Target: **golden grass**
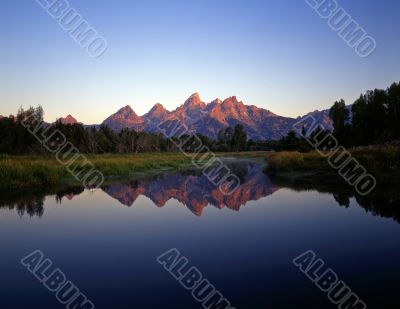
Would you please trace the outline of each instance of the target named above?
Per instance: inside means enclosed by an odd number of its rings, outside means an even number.
[[[54,156],[8,156],[2,155],[0,158],[0,188],[5,189],[13,188],[34,187],[50,185],[57,185],[64,182],[75,182],[74,178],[63,165],[58,162]],[[105,177],[110,176],[131,176],[141,172],[149,172],[153,170],[162,169],[162,170],[175,169],[190,163],[190,159],[179,153],[144,153],[146,154],[123,155],[110,154],[100,155],[88,155],[87,158]],[[77,166],[84,160],[77,160]]]

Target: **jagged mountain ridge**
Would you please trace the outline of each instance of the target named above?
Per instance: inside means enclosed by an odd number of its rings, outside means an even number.
[[[277,140],[286,135],[293,127],[293,125],[303,117],[294,118],[279,116],[268,110],[251,105],[246,105],[234,96],[228,98],[223,101],[216,99],[207,104],[202,101],[198,93],[194,93],[180,106],[172,111],[168,111],[158,102],[149,112],[142,116],[138,116],[130,106],[126,106],[106,119],[103,124],[116,131],[126,128],[142,131],[156,132],[160,123],[167,121],[177,121],[186,125],[190,132],[202,134],[212,138],[217,138],[219,131],[229,126],[234,126],[238,124],[243,125],[248,135],[248,139],[259,140]],[[329,110],[315,111],[306,115],[312,115],[318,122],[328,129],[332,129],[332,123],[329,117]]]

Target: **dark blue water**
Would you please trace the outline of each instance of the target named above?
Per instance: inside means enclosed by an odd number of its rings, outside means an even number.
[[[400,274],[400,208],[398,198],[384,192],[362,199],[354,195],[349,188],[329,188],[320,183],[315,185],[287,184],[281,181],[272,181],[262,171],[262,166],[257,163],[241,162],[236,165],[243,185],[232,196],[226,197],[203,176],[193,171],[188,171],[106,186],[100,190],[90,191],[79,188],[67,188],[53,192],[3,192],[0,199],[0,308],[64,308],[56,299],[20,262],[21,258],[36,250],[40,250],[99,308],[203,308],[155,259],[170,248],[176,248],[237,308],[338,308],[292,263],[292,259],[311,248],[370,308],[398,308],[400,304],[398,289]]]

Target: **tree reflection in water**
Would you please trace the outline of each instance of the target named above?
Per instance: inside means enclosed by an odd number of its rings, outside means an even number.
[[[348,208],[353,197],[358,205],[375,216],[391,218],[400,223],[400,196],[396,190],[376,190],[371,194],[365,197],[357,195],[350,186],[343,184],[338,185],[331,182],[317,181],[294,181],[268,177],[263,171],[264,164],[256,161],[243,160],[225,162],[234,174],[238,176],[241,181],[240,187],[231,195],[225,195],[206,178],[199,170],[191,169],[173,173],[170,173],[104,186],[102,191],[124,205],[130,207],[134,205],[139,196],[146,196],[158,207],[163,207],[171,199],[176,200],[198,216],[202,215],[205,207],[212,206],[220,209],[225,208],[238,211],[250,201],[256,201],[273,194],[281,188],[288,188],[295,191],[314,191],[331,194],[339,206]],[[45,209],[44,201],[47,196],[54,196],[58,204],[62,204],[64,198],[70,200],[84,192],[84,187],[68,187],[61,190],[54,190],[48,189],[44,190],[4,192],[0,193],[0,209],[16,210],[21,217],[25,215],[32,217],[43,217]]]

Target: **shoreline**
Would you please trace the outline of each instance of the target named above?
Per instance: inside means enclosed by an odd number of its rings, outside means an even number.
[[[271,177],[283,179],[294,182],[295,181],[313,183],[323,182],[329,184],[344,184],[348,185],[337,169],[330,166],[327,158],[314,151],[306,153],[294,152],[278,152],[267,155],[267,166],[264,171]],[[378,187],[391,186],[391,187],[400,185],[400,146],[391,146],[381,147],[373,146],[368,148],[349,151],[353,158],[357,160],[366,170],[369,173],[376,178]]]
[[[248,159],[266,162],[265,173],[272,178],[278,179],[285,179],[292,182],[306,182],[311,184],[321,182],[332,185],[345,183],[338,171],[329,166],[327,159],[316,152],[301,153],[297,152],[277,152],[255,151],[254,152],[224,153],[216,153],[217,158],[232,159]],[[73,177],[64,166],[59,163],[55,158],[49,155],[43,156],[16,156],[0,155],[0,191],[8,190],[37,189],[49,187],[57,187],[78,185],[82,184]],[[192,167],[191,158],[181,153],[142,153],[138,154],[111,154],[87,155],[88,159],[105,177],[104,184],[110,183],[122,180],[133,180],[143,177],[178,171]],[[389,146],[387,147],[372,147],[360,150],[350,150],[350,153],[378,180],[378,186],[394,186],[400,184],[400,146]]]

